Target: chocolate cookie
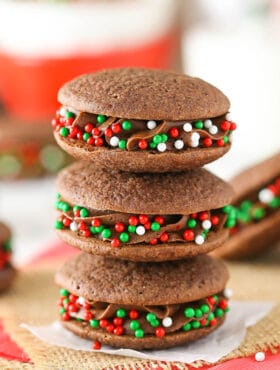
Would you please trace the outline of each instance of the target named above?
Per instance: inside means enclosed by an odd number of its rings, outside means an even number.
[[[15,121],[4,115],[0,115],[0,179],[13,179],[34,177],[41,176],[45,174],[53,174],[66,165],[69,161],[69,156],[60,149],[53,140],[52,132],[47,122],[36,122],[32,123]]]
[[[225,154],[230,148],[231,134],[236,128],[228,112],[230,105],[229,101],[223,93],[215,87],[200,79],[172,72],[156,70],[129,68],[122,68],[102,71],[81,76],[65,84],[58,93],[58,100],[63,105],[52,122],[55,132],[55,137],[59,145],[66,151],[76,158],[92,160],[99,166],[126,171],[139,172],[163,172],[180,171],[201,166],[215,160]]]
[[[226,241],[228,234],[227,225],[227,216],[222,208],[232,200],[232,189],[228,184],[204,169],[194,169],[187,172],[159,174],[144,174],[110,171],[98,167],[92,162],[81,161],[73,164],[58,174],[57,187],[59,193],[56,205],[58,212],[56,227],[59,237],[67,243],[89,253],[137,261],[155,261],[174,260],[208,252],[222,245]]]
[[[166,348],[196,340],[210,333],[223,322],[225,314],[228,310],[228,305],[224,290],[228,277],[227,269],[221,261],[212,259],[208,256],[198,256],[193,259],[160,263],[137,263],[89,255],[82,253],[68,261],[56,275],[56,283],[61,287],[60,312],[62,324],[69,330],[82,337],[96,340],[113,346],[137,349],[157,349]]]
[[[230,239],[220,248],[212,253],[219,256],[231,259],[235,259],[251,257],[270,248],[276,241],[280,240],[280,152],[272,157],[242,172],[232,179],[231,183],[235,190],[236,194],[234,202],[234,206],[228,208],[230,232]]]
[[[4,291],[5,290],[10,286],[14,279],[15,275],[15,270],[11,264],[10,260],[11,258],[11,252],[12,254],[10,239],[11,239],[11,235],[10,231],[8,227],[2,223],[0,223],[0,292]]]

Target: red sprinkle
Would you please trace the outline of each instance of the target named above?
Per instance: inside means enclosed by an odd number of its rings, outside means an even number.
[[[68,312],[66,312],[61,315],[63,316],[61,316],[63,321],[66,321],[70,320],[70,316]]]
[[[84,320],[88,321],[92,319],[93,318],[93,314],[89,311],[86,311],[84,315]]]
[[[169,135],[173,138],[175,138],[179,136],[179,131],[176,127],[172,127],[169,131]]]
[[[223,309],[224,311],[228,306],[228,304],[226,299],[220,299],[219,304],[218,303],[219,308]]]
[[[76,126],[74,126],[70,128],[70,131],[68,136],[71,138],[75,138],[80,131],[79,130]]]
[[[103,146],[104,142],[104,141],[101,137],[97,137],[95,140],[95,145],[98,147]]]
[[[71,303],[70,305],[69,303],[68,310],[70,312],[77,312],[79,309],[77,305],[73,303]]]
[[[124,331],[124,327],[122,326],[118,326],[116,327],[115,327],[113,332],[114,332],[115,335],[123,335]]]
[[[123,325],[123,319],[121,318],[115,317],[113,320],[113,322],[115,326],[119,326]]]
[[[224,131],[228,131],[230,129],[231,125],[231,124],[230,122],[225,120],[225,121],[222,122],[220,126],[220,128]]]
[[[207,211],[202,211],[204,212],[200,212],[198,218],[199,216],[199,220],[202,221],[206,220],[210,217],[209,216]]]
[[[149,219],[147,215],[142,214],[142,215],[139,216],[139,219],[140,223],[144,225],[145,224],[150,221],[149,220]]]
[[[222,139],[218,139],[217,142],[216,141],[218,147],[220,147],[224,146],[224,140]]]
[[[113,136],[113,132],[112,129],[108,128],[107,128],[104,133],[105,133],[105,136],[110,138],[111,137]]]
[[[100,219],[96,218],[95,217],[92,221],[92,226],[97,227],[98,227],[102,224],[101,223]]]
[[[214,298],[212,297],[208,297],[207,300],[211,305],[215,305],[216,302]]]
[[[86,142],[88,143],[86,144],[93,145],[95,144],[95,139],[93,137],[89,137]]]
[[[160,241],[163,242],[163,243],[168,241],[169,237],[169,236],[165,231],[160,237]]]
[[[205,138],[203,141],[204,146],[207,147],[211,147],[213,143],[211,138]]]
[[[94,350],[100,350],[101,348],[101,343],[98,341],[94,341],[92,347]]]
[[[165,329],[162,327],[157,327],[156,331],[155,332],[156,336],[159,337],[164,337],[165,335]]]
[[[106,331],[110,333],[113,333],[115,328],[113,324],[108,324],[106,327]]]
[[[90,133],[91,133],[94,127],[93,124],[89,123],[86,124],[84,130],[85,128],[85,132]]]
[[[111,247],[116,248],[120,246],[120,242],[117,238],[113,238],[111,241]]]
[[[141,139],[140,141],[139,139],[138,146],[139,148],[143,150],[145,150],[147,148],[148,144],[146,140],[145,139]]]
[[[99,324],[101,328],[105,328],[108,324],[108,320],[104,319],[101,319],[99,323]]]
[[[125,227],[124,223],[120,222],[119,222],[115,224],[115,230],[119,233],[123,232],[125,228]]]
[[[137,217],[135,216],[130,216],[128,221],[130,225],[136,226],[137,225],[139,221]],[[140,217],[139,218],[140,220]]]
[[[154,220],[154,221],[159,223],[161,225],[165,224],[164,223],[164,218],[161,216],[156,216]]]
[[[158,240],[159,239],[155,238],[151,240],[150,243],[152,245],[156,245],[158,242]]]
[[[113,132],[114,133],[116,134],[121,132],[122,129],[120,124],[119,123],[116,123],[112,124],[111,128]]]
[[[132,319],[136,319],[140,316],[139,315],[138,311],[134,310],[131,310],[129,313],[129,317]]]
[[[232,131],[236,130],[237,126],[236,123],[231,122],[230,129]]]
[[[62,224],[66,227],[69,227],[72,221],[68,218],[65,217],[62,222],[64,223]]]
[[[212,215],[210,219],[211,220],[211,224],[214,225],[218,225],[219,221],[219,217],[215,215]]]
[[[149,220],[148,222],[144,224],[144,226],[146,230],[150,230],[151,226],[151,222]]]
[[[98,137],[100,134],[101,133],[99,129],[97,128],[93,128],[91,132],[92,132],[92,135]]]
[[[187,241],[191,241],[194,240],[194,232],[190,229],[186,229],[188,230],[185,230],[183,234],[183,238]]]
[[[200,321],[201,326],[205,326],[207,322],[206,318],[204,318],[201,320]]]
[[[217,324],[217,320],[218,319],[214,318],[209,322],[210,324],[210,326],[215,326]]]

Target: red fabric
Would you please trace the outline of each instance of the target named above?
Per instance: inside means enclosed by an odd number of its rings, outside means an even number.
[[[29,362],[30,360],[28,356],[15,342],[11,340],[10,336],[5,332],[2,324],[0,320],[0,356],[5,359],[12,360],[17,360],[23,362]]]
[[[262,362],[257,362],[253,356],[246,358],[240,358],[224,362],[218,365],[210,366],[205,366],[199,369],[202,370],[231,370],[235,369],[242,370],[280,370],[280,346],[278,353],[274,355],[270,353],[266,353],[266,359]],[[0,320],[0,357],[7,359],[17,360],[23,362],[27,362],[31,360],[28,357],[20,347],[18,347],[16,343],[11,340],[8,334],[4,332],[3,327]],[[59,241],[55,241],[42,253],[34,258],[30,263],[38,263],[44,260],[61,259],[66,259],[78,253],[76,249],[70,247]],[[160,365],[157,367],[150,367],[154,370],[164,370]],[[183,368],[173,365],[172,370],[179,370]],[[188,366],[188,369],[195,369],[192,367]],[[151,368],[147,367],[146,369],[148,370]],[[119,369],[119,366],[114,369]]]

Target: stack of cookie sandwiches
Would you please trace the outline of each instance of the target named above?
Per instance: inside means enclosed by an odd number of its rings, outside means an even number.
[[[15,278],[16,272],[14,268],[11,263],[12,248],[11,247],[11,231],[4,223],[0,222],[0,293],[9,288]]]
[[[119,347],[138,349],[166,348],[198,339],[210,333],[223,323],[228,309],[228,294],[225,288],[229,273],[223,263],[206,255],[227,241],[231,222],[228,207],[234,195],[231,186],[201,167],[225,154],[231,148],[231,136],[236,127],[228,114],[230,102],[221,91],[200,79],[171,72],[128,68],[108,70],[81,76],[65,84],[60,90],[58,96],[61,107],[56,115],[55,137],[59,145],[78,160],[59,174],[57,182],[58,193],[56,202],[57,218],[55,225],[59,237],[68,244],[81,250],[80,254],[68,261],[56,275],[56,283],[61,287],[59,305],[62,325],[79,336],[94,340],[93,348],[98,349],[103,343]]]

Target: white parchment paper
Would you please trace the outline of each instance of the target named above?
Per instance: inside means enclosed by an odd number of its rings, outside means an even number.
[[[225,321],[222,326],[208,336],[188,345],[179,346],[165,350],[152,350],[138,351],[124,348],[120,349],[116,349],[109,346],[103,345],[99,352],[110,354],[134,357],[145,359],[168,361],[178,361],[187,363],[191,363],[197,360],[203,360],[212,363],[217,361],[239,346],[246,333],[246,328],[253,325],[268,314],[274,304],[270,302],[246,302],[232,301],[230,305],[231,309],[228,313]],[[29,331],[38,338],[49,344],[70,348],[76,350],[92,351],[92,341],[83,339],[76,336],[62,327],[58,321],[45,326],[32,326],[24,323],[20,325]]]

